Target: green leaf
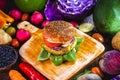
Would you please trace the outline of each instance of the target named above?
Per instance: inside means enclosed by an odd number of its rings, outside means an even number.
[[[61,55],[51,55],[52,62],[57,66],[61,65],[63,63],[63,59]]]
[[[49,59],[49,58],[51,54],[48,52],[42,47],[42,48],[38,57],[38,60],[43,61]]]
[[[63,55],[63,58],[68,61],[71,61],[76,60],[76,52],[73,48],[72,51],[68,53]]]
[[[76,37],[77,41],[77,43],[75,47],[76,51],[78,51],[80,44],[83,42],[83,38]]]
[[[74,80],[76,80],[81,76],[85,74],[88,74],[92,71],[88,70],[85,70],[85,71],[76,75],[73,79]]]

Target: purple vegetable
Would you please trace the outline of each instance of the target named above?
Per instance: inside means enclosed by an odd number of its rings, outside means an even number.
[[[56,6],[55,3],[54,3],[49,0],[48,1],[45,8],[44,12],[46,19],[50,21],[57,20],[62,20],[63,19],[60,12],[59,11]]]
[[[100,66],[103,71],[109,74],[119,74],[120,72],[120,52],[116,50],[111,50],[106,52],[103,60],[100,60]]]
[[[87,16],[92,8],[94,7],[97,2],[97,0],[56,0],[57,8],[63,15],[65,18],[76,20],[77,19],[81,19]]]
[[[110,80],[120,80],[120,74],[115,77]]]
[[[90,12],[90,9],[91,11],[97,2],[97,0],[57,0],[53,3],[49,0],[48,1],[48,3],[47,1],[46,7],[44,11],[45,15],[48,20],[58,20],[65,19],[78,20],[76,19],[80,20],[87,16]]]
[[[0,0],[0,9],[4,10],[3,9],[5,8],[6,4],[6,0]]]

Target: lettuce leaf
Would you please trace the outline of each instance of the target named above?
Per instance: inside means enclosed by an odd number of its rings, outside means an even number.
[[[68,53],[63,55],[63,58],[68,61],[71,61],[76,60],[76,50],[72,49],[72,51]]]
[[[75,47],[76,51],[78,51],[80,44],[85,40],[82,38],[76,37],[77,41],[77,43]]]

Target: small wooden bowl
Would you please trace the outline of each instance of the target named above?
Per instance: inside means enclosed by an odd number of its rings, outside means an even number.
[[[0,72],[6,71],[10,69],[16,62],[18,58],[18,52],[12,47],[8,45],[0,45],[0,48],[5,48],[7,47],[8,48],[12,50],[14,54],[13,54],[15,57],[13,61],[9,64],[3,67],[0,67]],[[0,49],[0,54],[4,53],[2,51],[1,53],[1,49]],[[11,54],[9,52],[6,54]],[[2,64],[6,64],[4,63],[2,63]],[[7,50],[6,49],[6,51],[7,51]],[[8,49],[8,51],[9,51],[9,50]],[[0,57],[1,59],[1,56]],[[6,61],[5,60],[5,62],[6,62]],[[1,63],[0,63],[0,64],[1,64]]]

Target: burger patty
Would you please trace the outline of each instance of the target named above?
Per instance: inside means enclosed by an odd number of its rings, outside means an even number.
[[[44,44],[43,45],[43,46],[46,50],[52,54],[57,55],[61,55],[69,53],[76,45],[77,42],[76,37],[73,43],[73,44],[70,45],[66,47],[63,47],[59,50],[55,50],[51,48]]]

